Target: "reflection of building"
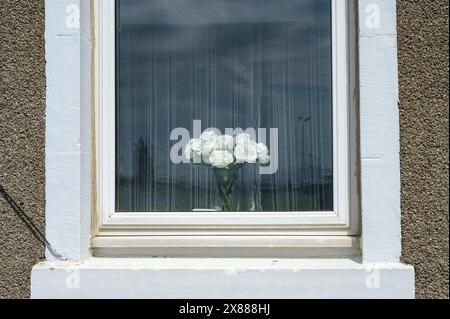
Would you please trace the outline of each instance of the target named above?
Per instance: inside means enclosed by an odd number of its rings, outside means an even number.
[[[144,137],[139,137],[134,147],[133,152],[132,158],[133,162],[133,170],[134,182],[141,186],[146,186],[147,183],[153,179],[154,174],[153,165],[153,158],[152,154],[149,150],[148,146],[143,138]]]

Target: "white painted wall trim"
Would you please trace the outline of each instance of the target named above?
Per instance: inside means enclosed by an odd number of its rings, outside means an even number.
[[[396,0],[359,0],[359,53],[360,101],[361,178],[362,222],[362,250],[364,260],[368,262],[399,262],[401,253],[401,220],[400,197],[400,142],[398,100],[398,72],[397,55]]]
[[[57,253],[70,260],[81,260],[90,257],[90,224],[92,191],[91,182],[91,151],[92,147],[91,124],[91,50],[92,42],[90,26],[90,1],[82,0],[46,0],[45,5],[46,22],[45,35],[47,91],[46,100],[46,236]],[[47,250],[46,255],[48,260],[55,260],[56,256]]]
[[[414,268],[399,264],[401,243],[400,220],[400,189],[399,128],[397,100],[398,89],[396,33],[396,0],[359,0],[359,47],[361,168],[362,244],[363,261],[359,262],[350,260],[279,260],[217,259],[200,260],[174,259],[127,259],[94,259],[90,253],[90,227],[93,190],[91,186],[92,150],[91,52],[90,0],[46,0],[47,119],[46,140],[46,235],[51,243],[68,261],[58,261],[48,252],[46,262],[33,268],[31,288],[32,298],[109,298],[125,297],[150,298],[178,297],[267,298],[414,298]],[[366,282],[371,269],[380,269],[380,289],[368,289]],[[70,23],[74,8],[80,8],[81,23],[79,28]],[[70,281],[75,278],[81,279],[79,289],[73,289]],[[219,288],[213,292],[209,289],[211,282],[216,283]],[[380,21],[376,23],[377,7]],[[208,296],[201,295],[207,290]]]
[[[32,272],[32,298],[90,298],[137,299],[141,298],[162,299],[314,299],[352,299],[379,298],[402,299],[414,298],[414,272],[412,268],[397,263],[367,264],[349,260],[308,260],[236,259],[93,259],[80,264],[60,264],[56,266],[52,264],[44,263],[36,266]]]

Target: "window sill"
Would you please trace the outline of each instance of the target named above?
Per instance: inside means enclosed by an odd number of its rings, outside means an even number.
[[[383,263],[363,264],[359,260],[345,259],[224,259],[174,258],[91,258],[82,263],[64,262],[46,262],[38,264],[33,268],[31,282],[31,296],[36,299],[57,298],[115,298],[196,299],[233,299],[237,298],[272,299],[299,299],[303,298],[326,299],[376,298],[409,299],[414,298],[414,268],[400,263]]]
[[[332,258],[355,257],[361,256],[359,237],[353,236],[249,236],[238,235],[236,236],[96,236],[93,241],[93,256],[98,257],[176,257],[191,258],[203,257],[220,258]]]

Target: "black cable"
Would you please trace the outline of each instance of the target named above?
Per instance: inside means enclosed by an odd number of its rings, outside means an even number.
[[[59,259],[63,259],[63,257],[54,250],[49,242],[33,221],[25,212],[21,206],[11,197],[4,187],[0,183],[0,192],[3,196],[8,204],[11,206],[14,211],[18,216],[25,224],[35,238],[41,242],[44,248],[48,249],[52,254],[54,256]]]

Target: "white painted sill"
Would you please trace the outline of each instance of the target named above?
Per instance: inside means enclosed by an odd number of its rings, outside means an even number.
[[[32,275],[31,296],[36,299],[53,298],[69,298],[144,299],[308,299],[375,299],[379,298],[398,299],[414,299],[414,268],[398,263],[377,263],[365,264],[358,260],[344,259],[241,259],[153,258],[129,258],[92,258],[80,263],[70,262],[43,262],[34,267]]]

